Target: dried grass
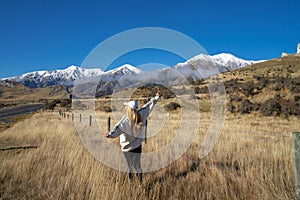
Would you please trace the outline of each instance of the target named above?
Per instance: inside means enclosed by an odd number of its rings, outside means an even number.
[[[39,146],[35,149],[22,149],[6,151],[0,151],[0,199],[291,199],[295,198],[293,164],[293,154],[291,133],[300,129],[299,118],[286,119],[251,115],[239,115],[227,114],[224,129],[214,149],[203,159],[198,159],[198,152],[210,122],[210,113],[202,113],[198,133],[192,144],[180,158],[169,166],[157,171],[144,174],[144,185],[142,189],[134,186],[131,191],[127,183],[126,173],[109,168],[95,159],[85,148],[77,134],[72,120],[59,117],[58,113],[39,113],[28,119],[20,122],[0,133],[0,147],[29,144]],[[170,113],[168,124],[157,135],[150,138],[144,147],[144,151],[151,151],[161,148],[172,140],[174,131],[178,128],[180,119],[180,112]],[[106,120],[109,114],[97,113],[97,120],[100,125],[106,127]],[[150,123],[148,131],[152,132],[155,127]],[[113,141],[117,145],[118,141]]]

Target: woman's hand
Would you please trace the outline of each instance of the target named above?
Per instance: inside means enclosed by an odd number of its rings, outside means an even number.
[[[157,92],[155,97],[154,98],[156,101],[160,98],[160,94],[161,93]]]
[[[107,138],[109,137],[109,134],[107,132],[103,132],[103,134],[102,135]]]

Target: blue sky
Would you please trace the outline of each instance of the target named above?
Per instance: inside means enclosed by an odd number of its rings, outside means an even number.
[[[46,70],[63,69],[71,65],[79,66],[92,49],[96,47],[99,43],[116,34],[130,29],[144,27],[161,27],[178,31],[194,39],[205,48],[208,53],[212,55],[224,52],[230,53],[244,59],[258,60],[279,57],[282,51],[289,53],[295,53],[297,43],[300,43],[300,4],[299,0],[273,1],[256,0],[248,1],[202,1],[198,0],[172,1],[160,1],[156,0],[148,1],[139,0],[117,1],[113,0],[105,1],[54,0],[50,1],[44,0],[0,0],[0,78],[14,76],[27,72],[39,70]],[[165,52],[158,52],[149,51],[132,53],[121,57],[113,65],[117,66],[125,63],[129,63],[136,66],[153,62],[165,65],[173,65],[183,60],[179,57]]]

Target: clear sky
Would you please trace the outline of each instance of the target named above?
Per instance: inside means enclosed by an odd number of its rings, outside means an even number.
[[[14,76],[27,72],[39,70],[46,70],[63,69],[71,65],[79,66],[91,50],[104,40],[120,32],[139,27],[160,27],[172,29],[188,35],[202,45],[209,54],[213,55],[218,53],[227,52],[244,59],[258,60],[279,57],[283,51],[290,53],[295,53],[297,43],[300,43],[300,0],[268,1],[262,0],[240,1],[205,1],[197,0],[171,1],[153,0],[149,1],[143,0],[109,0],[105,1],[61,0],[0,0],[0,78]],[[125,56],[114,65],[129,63],[135,66],[150,62],[162,63],[166,65],[173,65],[180,61],[178,57],[167,54],[156,56],[155,51],[147,53]]]

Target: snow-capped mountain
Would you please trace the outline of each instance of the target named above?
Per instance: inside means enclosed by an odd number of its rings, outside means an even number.
[[[226,68],[225,71],[229,71],[234,69],[248,65],[254,64],[258,62],[257,61],[249,60],[245,60],[237,57],[231,54],[225,53],[220,53],[222,54],[213,55],[215,56],[210,56],[213,62],[217,63],[217,64]],[[219,69],[220,71],[224,71],[225,70]]]
[[[214,66],[219,72],[222,72],[234,70],[234,69],[249,65],[254,64],[261,61],[244,60],[233,55],[228,53],[220,53],[222,54],[217,54],[212,56],[204,54],[201,54],[194,57],[190,59],[184,63],[179,63],[174,67],[178,68],[193,67],[198,67],[208,65]]]
[[[168,76],[169,81],[179,85],[183,81],[193,81],[206,78],[212,75],[232,70],[249,65],[254,64],[262,61],[252,61],[240,59],[235,56],[231,54],[225,53],[215,55],[211,56],[210,55],[202,54],[196,56],[190,59],[183,63],[179,63],[171,68],[165,68],[162,72],[166,78]]]
[[[113,80],[117,80],[121,78],[122,76],[129,75],[134,75],[138,74],[142,72],[142,70],[135,67],[129,64],[125,64],[117,68],[107,71],[102,74],[101,78],[102,82],[104,80],[108,81],[108,80],[112,81]]]
[[[132,74],[138,74],[143,71],[137,68],[132,66],[133,65],[127,64],[126,64],[122,65],[122,66],[115,69],[110,70],[104,73],[109,74],[117,74],[121,75]]]
[[[118,68],[105,72],[98,68],[92,69],[87,69],[75,66],[71,66],[63,70],[45,71],[40,71],[30,72],[19,76],[7,78],[1,80],[13,80],[17,82],[21,83],[26,86],[32,88],[45,87],[53,85],[63,85],[67,86],[72,85],[74,81],[82,78],[86,78],[98,76],[102,76],[106,79],[116,79],[124,75],[140,73],[141,70],[130,65],[126,64]]]
[[[179,74],[182,76],[193,80],[201,78],[205,78],[213,74],[228,71],[245,66],[253,64],[260,61],[254,61],[244,60],[227,53],[221,53],[213,56],[202,54],[196,56],[183,63],[179,63],[172,67],[161,69],[153,73],[142,73],[142,70],[128,64],[123,65],[115,69],[104,72],[100,69],[86,69],[75,66],[71,66],[63,70],[45,71],[39,71],[27,73],[19,76],[2,79],[3,80],[13,80],[31,88],[44,87],[55,85],[64,85],[68,86],[73,85],[73,82],[81,78],[86,78],[98,76],[101,80],[100,82],[116,81],[125,76],[132,75],[141,74],[138,78],[142,79],[146,78],[157,78],[168,77],[172,82]]]

